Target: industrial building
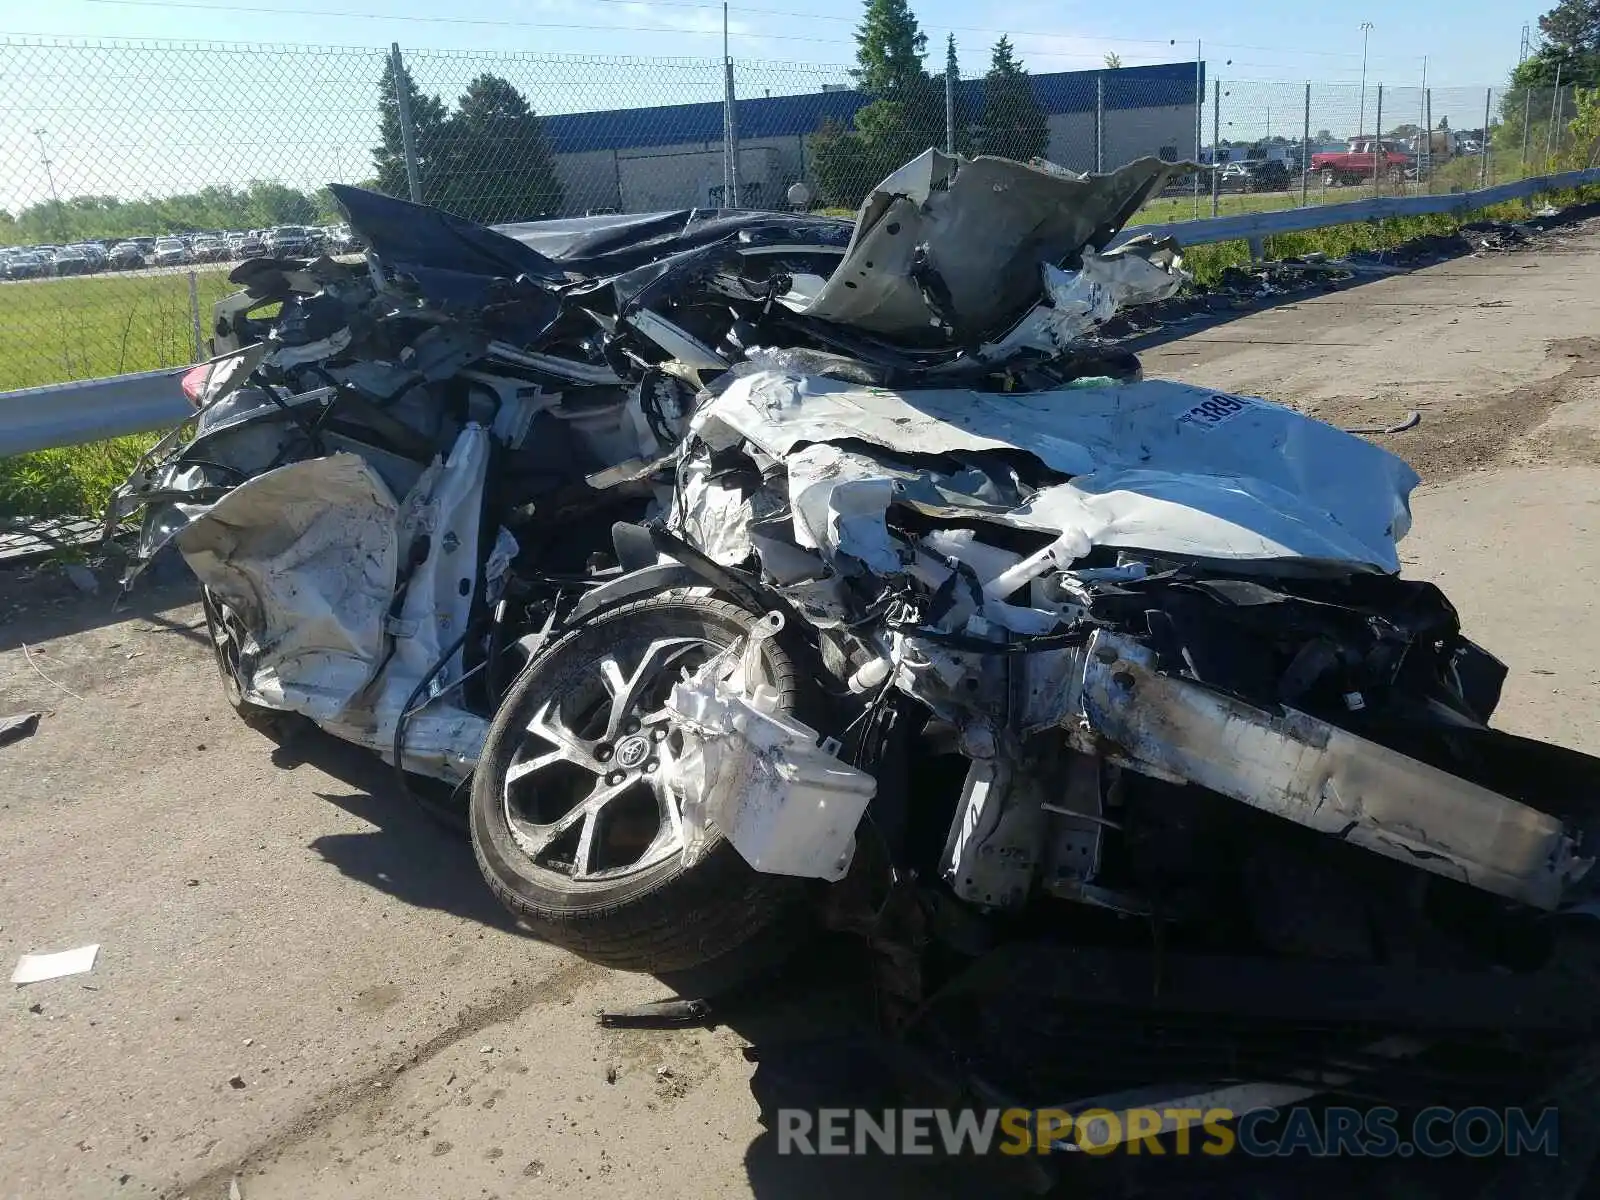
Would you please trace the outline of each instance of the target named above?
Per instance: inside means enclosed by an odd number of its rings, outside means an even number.
[[[723,104],[712,102],[545,116],[544,124],[566,192],[566,216],[601,210],[636,212],[720,204],[723,187]],[[1203,67],[1194,62],[1032,75],[1033,89],[1050,127],[1049,160],[1077,171],[1108,170],[1142,155],[1175,160],[1194,156],[1199,102],[1204,96]],[[741,99],[737,103],[741,205],[748,207],[779,207],[793,182],[808,181],[808,139],[829,119],[844,126],[870,99],[856,90],[831,88],[814,93]],[[965,120],[975,121],[983,105],[982,79],[959,81],[956,103]]]

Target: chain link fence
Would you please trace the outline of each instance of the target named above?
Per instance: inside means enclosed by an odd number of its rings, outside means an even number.
[[[183,364],[202,354],[207,316],[233,260],[258,254],[356,251],[327,184],[371,186],[488,223],[711,206],[850,211],[884,174],[929,145],[1051,161],[1078,171],[1109,170],[1143,155],[1211,163],[1151,203],[1140,219],[1154,222],[1388,194],[1460,190],[1592,163],[1600,127],[1594,99],[1580,89],[1532,91],[1214,80],[1195,62],[1027,76],[1019,88],[935,74],[911,94],[872,98],[855,90],[848,66],[776,62],[197,43],[93,43],[0,38],[0,311],[0,390]]]

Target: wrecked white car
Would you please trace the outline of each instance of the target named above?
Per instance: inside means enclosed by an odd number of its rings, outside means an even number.
[[[1346,1083],[1371,1071],[1441,1070],[1439,1046],[1458,1035],[1476,1049],[1518,1030],[1517,1068],[1530,1073],[1590,1021],[1571,931],[1589,920],[1598,766],[1590,757],[1490,729],[1505,667],[1468,639],[1438,588],[1398,577],[1415,473],[1387,451],[1274,403],[1141,377],[1136,359],[1095,344],[1092,329],[1120,306],[1169,296],[1184,279],[1172,246],[1105,247],[1142,201],[1185,167],[1148,160],[1091,178],[928,152],[878,187],[854,224],[770,213],[632,217],[595,229],[529,226],[489,231],[401,201],[336,188],[370,250],[365,265],[245,263],[233,275],[247,290],[217,307],[216,362],[194,375],[198,432],[160,447],[115,499],[116,518],[145,504],[144,555],[171,541],[201,581],[226,689],[245,714],[297,713],[413,772],[453,784],[487,880],[536,933],[608,965],[657,972],[697,967],[822,920],[865,932],[884,965],[880,991],[921,1023],[1002,992],[1013,1015],[1037,999],[1042,1029],[1079,1003],[1242,1026],[1226,1054],[1208,1040],[1189,1077],[1297,1078],[1327,1054],[1272,1022],[1332,1031]],[[1078,1057],[1085,1095],[1106,1064]],[[1383,1042],[1394,1029],[1430,1031],[1426,1042]]]

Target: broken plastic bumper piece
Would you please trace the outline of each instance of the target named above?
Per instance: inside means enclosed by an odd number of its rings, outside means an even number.
[[[1576,835],[1558,818],[1296,710],[1269,712],[1192,682],[1157,672],[1154,652],[1134,640],[1098,630],[1087,649],[1081,698],[1084,722],[1079,735],[1127,767],[1157,776],[1207,787],[1253,807],[1418,868],[1549,911],[1558,907],[1567,888],[1587,872],[1594,860],[1579,854]]]

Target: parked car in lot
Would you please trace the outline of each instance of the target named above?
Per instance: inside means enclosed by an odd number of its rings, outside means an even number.
[[[301,226],[280,226],[272,229],[266,236],[266,249],[268,254],[275,258],[304,256],[310,253],[312,248],[306,229]]]
[[[4,274],[7,279],[23,279],[43,277],[53,273],[53,264],[50,258],[36,251],[24,250],[9,255],[4,262]]]
[[[53,257],[54,273],[58,276],[89,274],[94,270],[93,261],[88,253],[80,246],[66,246],[57,251]]]
[[[225,261],[229,256],[227,247],[220,238],[209,236],[200,236],[195,238],[191,244],[190,251],[193,262],[203,262]]]
[[[1320,153],[1312,156],[1310,170],[1325,186],[1370,181],[1377,175],[1395,183],[1403,180],[1412,160],[1395,143],[1368,138],[1351,139],[1345,151]]]
[[[74,244],[71,248],[84,254],[88,258],[90,271],[97,272],[105,269],[108,263],[108,255],[104,246],[97,242],[89,241]]]
[[[233,250],[233,257],[240,259],[256,258],[266,255],[267,249],[264,240],[257,234],[252,232],[241,235]]]
[[[134,241],[122,241],[113,246],[108,254],[108,266],[112,269],[118,270],[137,269],[145,264],[145,256],[140,247]]]
[[[189,251],[181,240],[176,238],[164,238],[156,240],[150,257],[151,266],[169,266],[182,265],[190,261]]]

